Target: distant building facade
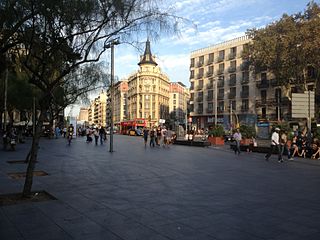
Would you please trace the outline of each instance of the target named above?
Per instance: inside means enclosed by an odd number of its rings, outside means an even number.
[[[88,120],[90,125],[95,125],[100,126],[98,125],[105,126],[106,126],[106,111],[107,97],[107,93],[104,91],[102,91],[97,98],[96,98],[92,101],[91,102],[90,106],[88,109]]]
[[[175,121],[175,123],[181,125],[185,125],[186,127],[187,121],[187,103],[189,99],[189,90],[183,83],[179,82],[172,82],[170,85],[169,107],[169,109],[170,117],[171,121]]]
[[[128,114],[128,100],[127,96],[128,92],[128,84],[127,80],[123,80],[116,83],[115,82],[114,89],[114,122],[115,126],[119,126],[121,122],[127,120]]]

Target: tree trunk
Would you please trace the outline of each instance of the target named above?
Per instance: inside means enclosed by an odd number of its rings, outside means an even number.
[[[39,146],[40,139],[43,123],[45,117],[46,111],[42,110],[41,111],[36,127],[35,135],[33,137],[32,145],[31,147],[27,170],[26,175],[25,183],[24,185],[23,194],[22,192],[23,197],[30,197],[33,181],[33,173],[35,168]]]

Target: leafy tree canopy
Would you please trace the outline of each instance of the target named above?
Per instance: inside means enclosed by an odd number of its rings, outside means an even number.
[[[275,80],[283,86],[292,84],[298,86],[304,91],[306,83],[310,78],[317,80],[319,79],[320,59],[320,6],[312,0],[304,12],[291,15],[284,14],[281,19],[270,24],[264,28],[258,29],[250,29],[246,32],[253,41],[249,46],[247,54],[250,62],[254,67],[256,72],[265,67],[274,74]]]

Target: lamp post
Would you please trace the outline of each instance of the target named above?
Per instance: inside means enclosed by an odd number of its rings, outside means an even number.
[[[7,127],[6,128],[7,123],[7,99],[8,83],[8,61],[7,52],[6,55],[6,67],[5,71],[4,88],[4,126],[3,128],[6,133]]]
[[[110,147],[109,152],[113,152],[113,116],[114,92],[114,46],[120,44],[119,40],[118,39],[114,39],[109,42],[109,43],[105,45],[106,48],[110,48],[111,50],[111,72],[110,91]]]

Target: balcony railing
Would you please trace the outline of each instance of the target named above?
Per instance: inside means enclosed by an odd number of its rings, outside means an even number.
[[[256,100],[256,107],[264,107],[268,106],[273,107],[278,105],[276,99],[274,98],[271,98],[267,99],[262,99]]]
[[[198,109],[197,112],[198,114],[202,114],[203,113],[203,109]]]
[[[230,53],[229,52],[228,59],[231,60],[236,58],[236,53],[234,52]]]
[[[240,96],[241,94],[241,98],[248,98],[249,96],[249,91],[241,91]]]
[[[249,77],[244,77],[243,79],[242,77],[241,84],[245,84],[249,83]]]
[[[208,65],[210,65],[214,63],[214,59],[208,59],[206,63]]]
[[[231,73],[236,72],[236,67],[232,66],[231,65],[228,69],[228,72]]]
[[[217,71],[217,75],[220,75],[224,73],[224,69],[218,69]]]
[[[213,113],[213,109],[211,108],[207,108],[206,111],[208,113]]]
[[[200,61],[199,61],[197,65],[199,67],[203,66],[204,64],[204,62]]]
[[[224,87],[224,80],[219,80],[217,83],[217,87],[222,88],[220,87]]]
[[[224,56],[218,56],[217,61],[217,62],[221,62],[224,61]]]
[[[197,102],[203,102],[203,97],[197,97]]]
[[[261,81],[257,81],[256,84],[257,88],[268,88],[269,86],[269,81],[267,80],[263,80]]]
[[[209,77],[210,77],[215,73],[211,72],[207,72],[206,76]]]
[[[249,62],[247,61],[245,61],[241,63],[240,67],[241,71],[248,71],[249,69]]]
[[[217,95],[217,99],[220,100],[224,99],[224,94],[222,94],[218,93]]]
[[[206,101],[213,101],[213,96],[212,95],[208,95],[206,99],[208,100]]]
[[[234,99],[236,97],[236,93],[229,93],[228,96],[229,99]]]
[[[197,74],[197,78],[199,79],[203,77],[203,74]]]
[[[214,84],[210,83],[206,85],[207,89],[213,89],[213,85]]]
[[[197,88],[197,90],[202,90],[203,89],[203,85],[198,85]]]
[[[229,86],[235,86],[236,84],[236,79],[229,79]]]

